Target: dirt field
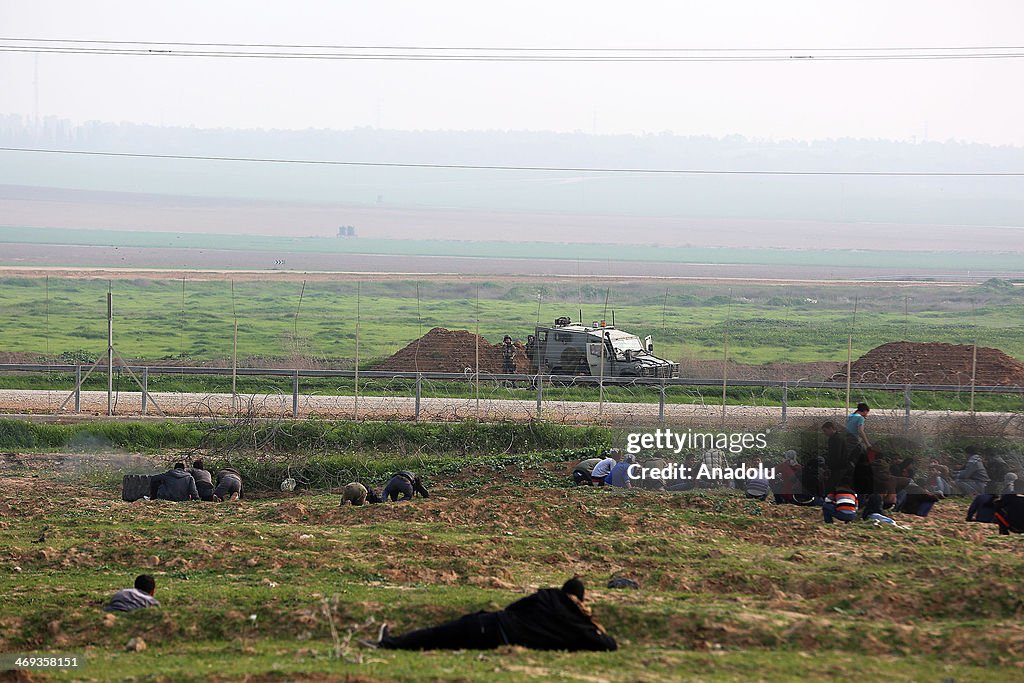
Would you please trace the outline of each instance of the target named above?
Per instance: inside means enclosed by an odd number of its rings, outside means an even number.
[[[457,472],[426,478],[431,497],[400,504],[339,507],[337,492],[298,492],[219,505],[119,500],[117,474],[145,464],[98,457],[113,468],[106,479],[83,481],[82,456],[39,458],[14,454],[0,463],[0,563],[5,579],[0,616],[0,650],[85,653],[86,669],[12,680],[279,681],[581,681],[587,683],[665,682],[687,680],[1017,680],[1024,648],[1018,587],[1022,564],[1020,538],[998,536],[994,525],[963,522],[966,500],[941,500],[926,519],[896,514],[899,527],[862,522],[825,526],[819,509],[754,502],[733,489],[671,493],[567,486],[571,462],[550,462],[527,468],[468,462]],[[540,652],[511,646],[489,651],[407,652],[359,648],[386,621],[396,634],[482,609],[494,610],[575,574],[587,582],[587,604],[620,648],[610,653]],[[161,608],[107,615],[102,606],[141,571],[155,576]],[[614,590],[605,586],[613,575],[637,580],[638,590]],[[143,638],[147,648],[125,648],[132,638]]]
[[[1017,278],[1020,272],[987,271],[971,278],[962,273],[938,276],[928,271],[929,281],[905,280],[914,270],[833,266],[782,266],[742,264],[661,263],[618,261],[613,262],[548,259],[522,259],[286,253],[186,249],[3,244],[2,273],[17,276],[38,277],[45,272],[62,277],[132,278],[203,277],[205,272],[212,279],[246,279],[317,280],[360,279],[424,278],[527,277],[598,278],[601,282],[625,279],[665,279],[712,283],[753,282],[766,285],[821,284],[841,286],[853,283],[882,283],[909,286],[931,286],[972,284],[992,277]],[[275,264],[283,255],[285,265]]]
[[[471,240],[484,238],[561,243],[634,243],[639,235],[644,244],[791,249],[846,249],[883,248],[896,251],[992,251],[1024,253],[1021,229],[989,226],[956,226],[828,223],[540,213],[288,203],[9,186],[0,186],[0,213],[4,224],[31,227],[52,227],[299,236],[334,236],[339,225],[354,225],[363,237]]]

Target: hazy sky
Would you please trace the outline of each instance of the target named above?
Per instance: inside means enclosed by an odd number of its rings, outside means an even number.
[[[142,56],[42,55],[0,53],[0,113],[35,114],[38,72],[38,113],[77,121],[102,120],[205,127],[463,129],[518,129],[618,133],[735,134],[770,139],[845,137],[948,140],[1024,145],[1024,59],[749,63],[460,63],[227,59]],[[523,0],[513,3],[469,1],[378,0],[374,2],[249,0],[102,1],[0,0],[0,33],[3,37],[201,42],[574,48],[809,48],[1024,46],[1024,3],[1018,1],[871,0],[854,3],[811,1],[683,1]]]

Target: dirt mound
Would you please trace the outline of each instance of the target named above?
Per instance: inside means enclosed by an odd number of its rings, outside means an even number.
[[[452,330],[436,327],[373,368],[374,370],[404,372],[435,372],[458,373],[472,372],[476,365],[477,348],[479,351],[479,371],[485,373],[501,373],[503,368],[502,348],[500,344],[493,345],[485,338],[464,330]],[[522,343],[516,343],[515,363],[518,372],[526,372],[526,356]]]
[[[975,385],[980,386],[1024,386],[1024,364],[997,349],[978,346],[976,365],[973,360],[974,350],[973,345],[958,345],[942,343],[919,343],[902,341],[884,344],[870,351],[852,364],[851,375],[853,381],[866,383],[970,385],[972,376],[972,365],[975,365]],[[833,381],[846,381],[846,372],[840,371],[832,377]]]

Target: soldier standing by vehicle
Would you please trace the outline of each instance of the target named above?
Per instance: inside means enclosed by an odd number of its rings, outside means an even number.
[[[509,335],[505,335],[503,341],[502,353],[503,365],[502,373],[507,374],[515,374],[516,370],[515,355],[516,349],[513,344],[512,339]]]

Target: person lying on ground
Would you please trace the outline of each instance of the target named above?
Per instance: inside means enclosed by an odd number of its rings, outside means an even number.
[[[1024,485],[1018,485],[1015,489],[1016,493],[1002,495],[992,503],[995,510],[995,520],[999,527],[999,534],[1006,535],[1013,533],[1019,534],[1024,533]]]
[[[423,485],[419,476],[413,473],[406,471],[399,471],[386,484],[380,496],[382,502],[393,501],[399,501],[412,500],[415,493],[419,493],[424,498],[429,497],[429,493]]]
[[[173,469],[151,478],[150,487],[150,498],[172,501],[179,501],[200,500],[195,481],[191,474],[185,469],[185,464],[180,462],[175,464]]]
[[[620,451],[617,449],[611,449],[608,456],[597,463],[591,473],[591,483],[595,486],[604,486],[608,483],[607,479],[620,458]]]
[[[231,467],[227,467],[220,470],[217,475],[217,486],[214,492],[213,497],[214,501],[219,502],[227,500],[235,501],[241,498],[243,489],[241,475],[239,471]]]
[[[584,604],[585,590],[583,583],[577,578],[567,580],[561,588],[542,589],[509,605],[505,609],[495,612],[479,611],[441,625],[412,631],[398,636],[391,635],[386,624],[382,627],[377,641],[362,644],[385,649],[424,650],[492,649],[505,645],[515,645],[537,650],[596,651],[615,651],[618,643],[592,618],[589,608]]]
[[[856,519],[858,504],[857,495],[851,488],[841,487],[826,496],[822,507],[824,522],[829,524],[833,523],[833,519],[838,519],[847,523]]]
[[[190,473],[195,481],[200,500],[209,502],[213,500],[214,488],[211,472],[205,469],[203,460],[199,459],[194,461]]]
[[[103,609],[109,612],[128,612],[138,609],[161,606],[159,601],[154,598],[156,584],[153,576],[144,574],[136,577],[133,588],[129,588],[118,591]]]

